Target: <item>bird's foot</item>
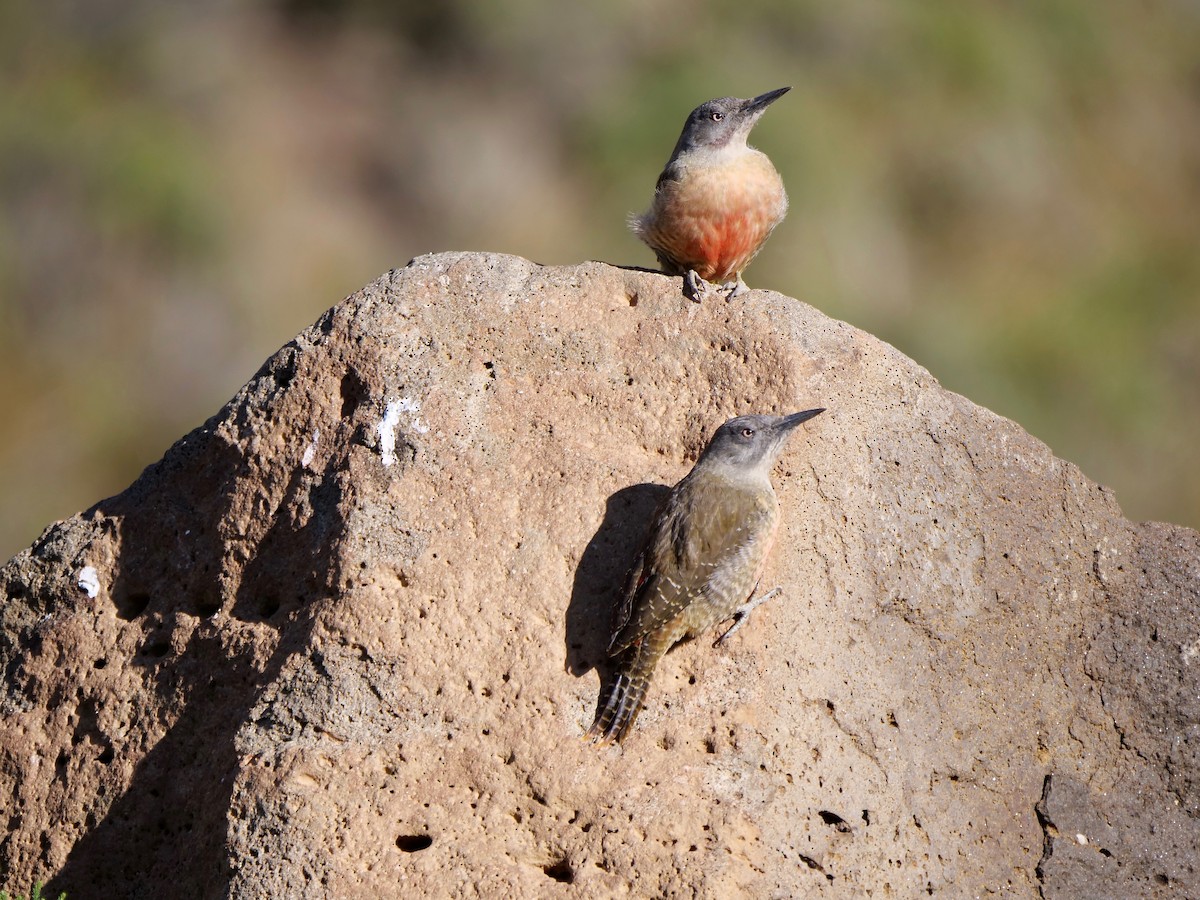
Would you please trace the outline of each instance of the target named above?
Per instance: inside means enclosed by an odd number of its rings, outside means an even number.
[[[710,285],[706,280],[702,279],[694,269],[689,269],[684,277],[684,295],[693,302],[700,303],[708,293],[710,289]]]
[[[714,642],[714,647],[723,643],[733,634],[740,629],[754,609],[781,593],[781,588],[777,587],[758,597],[752,597],[744,604],[736,609],[732,614],[733,624],[721,635]]]
[[[750,290],[740,276],[735,280],[726,282],[721,285],[721,290],[725,291],[727,300],[731,300],[738,296],[742,295]]]

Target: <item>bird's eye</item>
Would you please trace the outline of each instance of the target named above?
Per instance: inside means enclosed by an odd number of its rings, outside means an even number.
[[[723,120],[725,116],[724,113],[718,112],[713,112],[711,115],[712,120],[718,122]]]
[[[741,431],[741,436],[748,438],[753,436],[755,432],[753,428],[749,427],[744,427]]]

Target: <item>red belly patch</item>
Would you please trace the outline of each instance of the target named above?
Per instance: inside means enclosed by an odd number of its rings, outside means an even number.
[[[722,283],[738,277],[786,213],[787,201],[780,178],[765,157],[754,150],[728,164],[689,169],[680,180],[668,183],[659,193],[650,212],[636,221],[635,230],[654,249],[668,271],[673,268],[680,273],[693,268],[701,278],[711,282]]]
[[[736,215],[710,219],[697,223],[693,240],[689,241],[684,255],[701,277],[709,281],[722,282],[735,276],[749,263],[770,231],[759,218],[746,215]]]

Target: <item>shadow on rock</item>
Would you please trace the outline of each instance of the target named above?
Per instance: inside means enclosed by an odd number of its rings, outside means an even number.
[[[95,511],[121,521],[121,569],[112,588],[119,616],[142,627],[144,637],[128,664],[146,672],[124,743],[131,747],[153,740],[160,721],[172,723],[136,764],[126,789],[73,847],[66,862],[47,887],[47,896],[121,898],[139,895],[139,885],[171,885],[174,898],[225,896],[232,874],[226,847],[230,803],[239,767],[236,738],[265,685],[273,683],[287,658],[307,645],[325,581],[331,577],[338,535],[332,532],[340,494],[334,479],[313,480],[295,473],[270,527],[240,574],[234,596],[228,595],[228,552],[215,527],[232,495],[234,477],[210,486],[214,495],[204,498],[177,484],[141,480],[131,491],[96,506]],[[314,512],[305,522],[297,522],[292,513],[304,501]],[[161,486],[164,499],[154,504],[145,503],[146,489]],[[280,584],[295,584],[292,594],[280,598]],[[253,642],[269,653],[253,652]],[[106,782],[116,788],[124,778]]]
[[[571,599],[566,616],[566,670],[576,676],[582,676],[599,664],[606,664],[613,617],[630,568],[647,535],[650,523],[659,506],[669,494],[670,488],[660,484],[643,483],[622,489],[609,497],[603,521],[584,551],[576,571]]]

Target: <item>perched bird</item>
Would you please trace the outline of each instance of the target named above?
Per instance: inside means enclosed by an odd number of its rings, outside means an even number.
[[[720,284],[730,298],[747,289],[740,275],[787,213],[788,201],[780,176],[766,155],[747,145],[748,135],[769,104],[791,89],[787,86],[750,99],[718,98],[702,104],[690,113],[672,154],[657,181],[653,203],[646,213],[629,217],[632,231],[651,248],[666,274],[685,276],[685,294],[698,303],[708,291],[708,282]]]
[[[623,739],[640,711],[655,666],[668,649],[683,638],[695,636],[727,618],[738,620],[716,643],[728,637],[754,608],[778,591],[752,599],[778,528],[780,508],[768,475],[793,428],[825,410],[813,409],[786,416],[751,415],[733,418],[719,427],[690,473],[675,486],[655,516],[646,545],[634,561],[615,620],[608,654],[615,659],[616,677],[587,737],[606,744]]]

